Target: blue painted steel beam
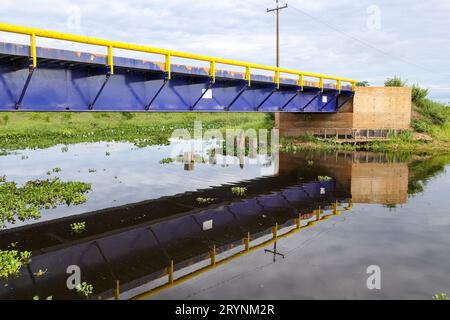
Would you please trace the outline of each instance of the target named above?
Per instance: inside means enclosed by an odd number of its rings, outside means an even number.
[[[169,80],[162,64],[135,59],[114,57],[115,72],[113,76],[105,66],[106,56],[57,49],[37,48],[38,66],[31,72],[29,66],[29,46],[4,43],[0,43],[0,111],[121,111],[144,112],[322,112],[330,113],[337,112],[339,108],[339,97],[352,97],[351,87],[346,87],[340,92],[330,85],[321,90],[316,87],[299,88],[295,80],[282,78],[279,88],[274,85],[272,77],[257,75],[252,75],[251,86],[247,85],[244,73],[217,70],[215,82],[211,79],[207,68],[172,65],[172,76]]]

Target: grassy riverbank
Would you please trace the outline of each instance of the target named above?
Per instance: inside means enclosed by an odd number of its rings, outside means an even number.
[[[254,113],[218,113],[214,114],[180,113],[155,114],[111,113],[1,113],[0,118],[0,154],[8,151],[29,148],[45,148],[60,144],[70,144],[82,142],[113,141],[132,142],[140,147],[157,144],[166,144],[174,129],[184,128],[192,130],[195,121],[203,121],[203,130],[210,129],[240,128],[244,129],[251,128],[257,129],[270,127],[271,123],[266,120],[266,115]]]

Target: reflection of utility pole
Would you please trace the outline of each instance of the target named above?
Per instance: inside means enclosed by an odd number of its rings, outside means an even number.
[[[279,0],[276,0],[276,8],[272,9],[267,9],[267,13],[272,12],[276,12],[276,41],[277,63],[276,67],[280,67],[280,15],[280,11],[284,9],[288,8],[288,4],[283,5],[285,6],[280,7],[279,4]]]
[[[285,255],[278,252],[277,247],[277,242],[274,242],[274,248],[273,250],[265,249],[265,253],[272,253],[273,255],[273,260],[274,264],[276,262],[276,258],[277,256],[281,256],[284,260],[285,256]]]

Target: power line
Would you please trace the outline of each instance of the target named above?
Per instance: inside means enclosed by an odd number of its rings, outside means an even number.
[[[317,18],[310,14],[292,5],[290,5],[291,8],[314,21],[325,26],[342,35],[362,45],[378,52],[386,56],[391,58],[402,62],[420,69],[431,73],[436,74],[436,72],[406,59],[396,56],[377,47],[355,36],[349,34],[330,24],[322,20]]]

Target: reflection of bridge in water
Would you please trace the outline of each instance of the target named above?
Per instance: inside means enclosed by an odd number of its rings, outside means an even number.
[[[97,295],[103,298],[117,296],[120,288],[122,292],[134,289],[145,284],[147,293],[137,298],[144,297],[178,284],[251,251],[262,248],[296,232],[340,213],[341,202],[346,204],[345,209],[351,209],[351,191],[363,202],[404,201],[406,191],[403,181],[407,181],[407,166],[396,163],[387,163],[387,159],[369,156],[362,158],[341,154],[333,158],[311,157],[281,154],[280,159],[280,171],[278,175],[238,183],[249,190],[244,198],[238,198],[231,193],[229,185],[179,195],[62,219],[3,232],[0,241],[1,248],[20,240],[21,249],[33,251],[33,258],[29,267],[23,271],[20,277],[9,282],[9,287],[0,286],[0,298],[29,298],[34,295],[45,296],[52,295],[56,298],[74,298],[76,294],[66,289],[67,265],[79,265],[82,271],[82,280],[92,284]],[[81,220],[86,221],[87,231],[81,235],[68,234],[69,224]],[[211,206],[201,206],[195,201],[199,197],[217,199]],[[34,274],[40,269],[47,270],[45,276],[39,277]],[[387,196],[391,189],[398,191],[393,197]],[[384,192],[383,185],[389,189]]]

